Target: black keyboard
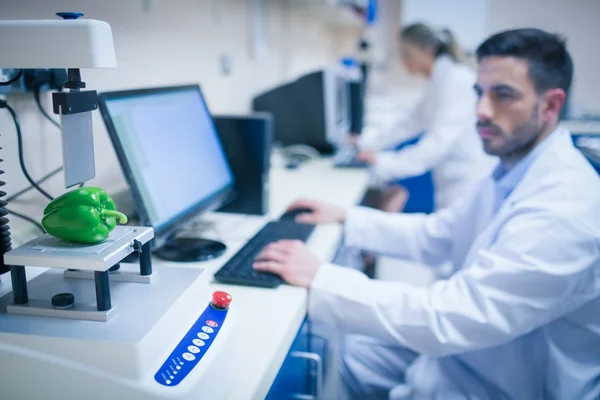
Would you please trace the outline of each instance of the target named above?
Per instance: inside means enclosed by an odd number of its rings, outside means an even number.
[[[279,220],[277,221],[268,223],[237,252],[214,276],[216,280],[223,283],[270,288],[274,288],[280,285],[283,281],[279,276],[269,273],[255,271],[252,266],[256,255],[266,247],[269,243],[281,240],[300,240],[306,243],[315,228],[315,225],[301,224],[288,220]]]

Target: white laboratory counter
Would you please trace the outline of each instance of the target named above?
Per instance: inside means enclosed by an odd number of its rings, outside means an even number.
[[[231,361],[232,386],[228,392],[227,399],[263,399],[268,392],[306,315],[307,293],[305,289],[283,285],[276,289],[266,289],[220,284],[212,281],[210,290],[224,290],[233,296],[232,306],[236,311],[236,324],[231,341],[235,356]],[[270,184],[270,218],[277,218],[292,201],[300,197],[310,197],[350,207],[359,202],[367,184],[367,171],[357,169],[334,169],[330,160],[317,160],[293,170],[276,169],[271,171]],[[216,238],[227,243],[228,249],[224,256],[209,262],[183,264],[192,267],[204,268],[212,275],[267,222],[266,218],[229,214],[213,213],[203,218],[203,222],[213,223],[213,229],[204,230],[202,236]],[[333,258],[341,240],[342,228],[336,225],[317,227],[307,244],[320,259],[327,261]],[[160,261],[155,259],[155,263],[165,265]]]
[[[267,289],[220,284],[213,281],[212,275],[232,256],[270,219],[277,219],[292,201],[301,197],[326,201],[349,207],[359,202],[364,192],[368,179],[367,171],[359,169],[335,169],[331,160],[321,159],[302,165],[297,170],[272,169],[270,173],[270,215],[265,217],[218,213],[210,213],[203,216],[196,231],[190,233],[223,241],[229,247],[224,255],[210,262],[187,263],[177,263],[178,267],[205,268],[210,277],[210,290],[226,290],[233,298],[231,307],[237,312],[230,345],[236,349],[231,351],[230,372],[233,376],[230,381],[235,383],[228,391],[227,400],[263,399],[268,392],[306,315],[307,307],[307,293],[305,289],[283,285],[276,289]],[[338,225],[317,226],[307,244],[312,252],[323,261],[332,261],[341,241],[342,228]],[[37,236],[39,232],[30,225],[13,231],[18,240]],[[28,271],[28,278],[31,279],[46,269],[35,268]],[[37,206],[30,205],[24,210],[33,215],[39,210]],[[154,258],[154,265],[169,265],[170,263]],[[0,282],[0,296],[6,293]]]

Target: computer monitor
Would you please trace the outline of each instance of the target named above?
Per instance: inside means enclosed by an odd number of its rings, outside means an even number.
[[[176,238],[177,233],[202,213],[217,209],[232,198],[235,181],[199,86],[189,85],[101,93],[99,97],[100,109],[133,197],[141,224],[153,227],[155,231],[155,253],[162,258],[175,261],[195,261],[215,258],[226,250],[225,245],[217,241],[197,238]]]
[[[349,132],[350,125],[348,111],[348,92],[347,79],[343,72],[335,68],[316,71],[305,75],[293,82],[284,84],[261,94],[253,98],[253,110],[272,113],[274,117],[274,141],[284,146],[303,144],[313,147],[325,154],[331,153],[336,145],[340,144]]]

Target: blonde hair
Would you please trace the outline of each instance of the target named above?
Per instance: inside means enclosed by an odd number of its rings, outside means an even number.
[[[422,47],[431,49],[436,57],[443,55],[447,55],[457,62],[461,62],[461,50],[455,37],[449,29],[436,30],[423,23],[417,23],[406,26],[402,29],[400,33],[401,38]]]

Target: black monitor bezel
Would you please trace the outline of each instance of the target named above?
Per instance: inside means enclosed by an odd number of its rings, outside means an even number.
[[[200,86],[196,84],[184,85],[146,88],[104,92],[98,94],[98,104],[110,138],[123,171],[126,180],[130,188],[131,192],[141,224],[153,227],[155,235],[155,243],[159,246],[165,242],[201,214],[218,209],[226,204],[235,197],[235,178],[226,157],[227,167],[232,178],[230,184],[206,198],[200,201],[158,226],[153,226],[146,206],[141,195],[141,191],[133,175],[131,166],[106,105],[107,101],[128,97],[168,93],[192,89],[196,90],[207,113],[211,118],[210,122],[222,151],[223,147]],[[182,171],[181,179],[188,179],[186,175],[190,171]]]

